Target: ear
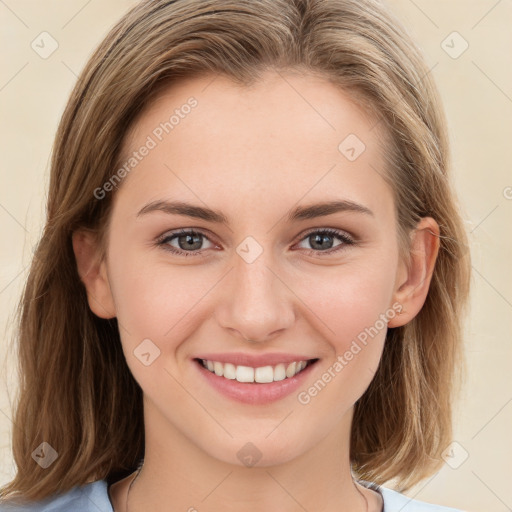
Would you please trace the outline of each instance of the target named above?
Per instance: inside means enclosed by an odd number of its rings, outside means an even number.
[[[102,318],[108,319],[116,316],[115,307],[109,283],[106,265],[106,261],[101,258],[97,236],[94,232],[84,229],[80,229],[72,233],[72,243],[77,265],[78,272],[81,280],[84,284],[86,289],[89,306],[93,313]]]
[[[401,262],[395,285],[394,301],[402,305],[401,312],[388,322],[388,327],[398,327],[406,324],[417,315],[425,303],[440,245],[440,230],[436,221],[430,217],[423,217],[411,235],[410,259],[409,266],[405,262]]]

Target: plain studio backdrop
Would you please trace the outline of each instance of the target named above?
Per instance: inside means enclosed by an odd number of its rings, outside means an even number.
[[[440,91],[446,112],[452,147],[453,179],[464,210],[463,214],[470,236],[473,270],[471,308],[466,322],[467,378],[461,399],[456,406],[454,439],[446,454],[446,463],[440,471],[408,492],[411,497],[473,511],[496,512],[512,509],[512,436],[512,387],[510,383],[512,314],[512,221],[512,69],[509,58],[512,45],[512,2],[504,0],[387,0],[390,6],[402,20],[421,48]],[[10,343],[13,331],[13,314],[27,274],[32,251],[43,227],[50,152],[58,122],[77,76],[94,49],[110,28],[136,2],[124,0],[81,0],[55,1],[0,0],[0,20],[3,55],[0,71],[1,145],[0,223],[2,236],[0,258],[1,388],[0,397],[0,485],[5,483],[15,475],[10,443],[12,427],[10,402],[16,391],[16,363]]]

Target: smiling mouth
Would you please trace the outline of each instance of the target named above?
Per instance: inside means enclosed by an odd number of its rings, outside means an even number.
[[[263,366],[257,368],[229,363],[196,358],[195,361],[204,368],[220,377],[231,380],[235,380],[241,383],[245,383],[262,384],[285,380],[293,377],[301,372],[307,367],[312,365],[318,361],[318,358],[274,365]]]

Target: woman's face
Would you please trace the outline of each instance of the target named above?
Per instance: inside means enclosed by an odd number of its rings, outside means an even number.
[[[180,438],[216,459],[240,465],[255,459],[262,466],[288,461],[309,450],[332,432],[348,432],[353,406],[372,380],[382,353],[388,322],[398,325],[398,289],[407,276],[398,256],[396,221],[392,191],[383,178],[384,162],[373,123],[334,85],[315,77],[269,72],[252,87],[241,87],[220,76],[189,79],[169,89],[138,119],[122,150],[125,172],[112,171],[123,179],[114,197],[105,270],[128,366],[144,392],[147,435],[166,440]],[[292,361],[318,360],[291,379],[282,377],[293,372]],[[204,368],[198,359],[217,361],[214,370],[226,372],[227,378]],[[254,372],[258,380],[277,379],[272,383],[238,382],[254,378],[250,369],[271,366]],[[338,201],[338,208],[313,206]]]

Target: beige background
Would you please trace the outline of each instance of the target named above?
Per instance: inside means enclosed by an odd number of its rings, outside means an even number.
[[[512,47],[512,5],[511,1],[481,0],[388,0],[421,46],[443,97],[451,133],[455,183],[465,210],[464,214],[471,237],[474,270],[471,313],[466,322],[468,378],[456,415],[455,446],[443,469],[407,494],[416,498],[473,511],[498,512],[512,509],[512,428],[511,343],[512,283],[510,265],[512,258],[511,228],[512,210],[511,136],[512,132],[512,69],[509,58]],[[6,482],[15,474],[10,448],[11,416],[10,405],[16,388],[14,351],[9,347],[14,309],[26,276],[32,247],[37,240],[43,225],[50,150],[58,121],[72,87],[86,60],[111,26],[134,2],[128,1],[69,0],[65,2],[50,1],[0,0],[0,16],[3,62],[0,70],[1,144],[0,226],[2,231],[0,270],[1,375],[0,408],[0,485]],[[58,49],[46,59],[41,58],[30,46],[44,30],[58,42]],[[470,46],[460,56],[465,42]]]

